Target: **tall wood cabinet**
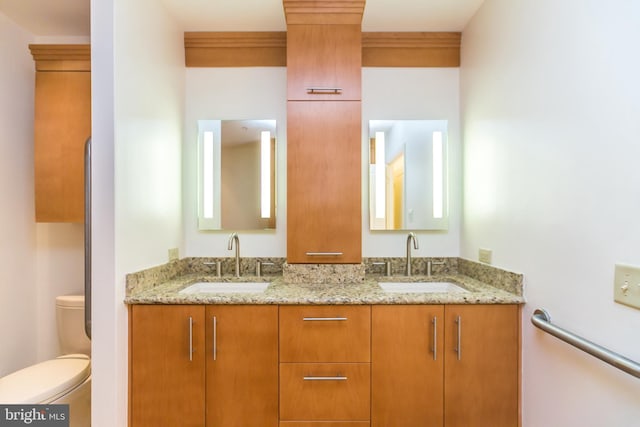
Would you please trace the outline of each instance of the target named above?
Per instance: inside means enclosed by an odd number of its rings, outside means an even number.
[[[29,45],[36,64],[35,89],[34,145],[35,173],[35,216],[37,222],[84,222],[84,146],[91,133],[91,92],[90,45]]]
[[[287,147],[287,259],[289,263],[361,263],[361,24],[364,1],[306,2],[283,0],[287,22]]]

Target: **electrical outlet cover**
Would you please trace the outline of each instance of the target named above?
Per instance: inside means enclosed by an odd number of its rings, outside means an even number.
[[[640,267],[622,264],[616,264],[615,267],[614,290],[614,301],[629,306],[640,309]]]
[[[483,263],[490,264],[492,263],[492,251],[489,249],[480,248],[479,251],[479,261]]]
[[[173,248],[168,250],[168,257],[169,261],[174,261],[179,259],[179,249],[177,248]]]

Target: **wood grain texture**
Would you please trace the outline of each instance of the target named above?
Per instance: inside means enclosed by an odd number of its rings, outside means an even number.
[[[369,32],[362,35],[362,66],[367,67],[460,67],[461,33],[451,32]]]
[[[443,391],[444,308],[440,305],[430,305],[408,306],[389,305],[372,307],[372,408],[371,427],[388,427],[392,426],[413,427],[441,427],[443,423]],[[434,361],[433,347],[435,339],[436,357]],[[432,323],[436,318],[436,333]]]
[[[519,373],[519,334],[518,305],[446,305],[445,310],[445,373],[444,377],[445,391],[445,427],[465,427],[477,425],[485,425],[495,427],[511,427],[519,425]],[[457,338],[456,316],[461,317],[461,356],[459,361],[455,350]]]
[[[280,417],[281,421],[290,420],[313,421],[332,420],[370,420],[370,363],[281,363],[280,368]],[[304,380],[304,376],[345,376],[347,380],[308,381]]]
[[[281,421],[278,427],[370,427],[370,421],[303,421]]]
[[[287,35],[287,100],[361,100],[361,34],[359,25],[289,25]],[[318,87],[341,88],[341,94],[310,94],[307,89],[311,87]]]
[[[149,427],[166,426],[199,427],[204,426],[205,408],[205,397],[204,306],[192,305],[134,305],[130,312],[130,384],[129,407],[130,427]],[[189,360],[189,317],[193,318],[193,361]]]
[[[356,24],[360,25],[366,0],[283,0],[284,11],[287,24]]]
[[[259,66],[286,66],[286,32],[185,32],[184,36],[185,52],[185,63],[187,67],[236,67]]]
[[[207,317],[206,334],[206,427],[244,427],[249,426],[278,427],[278,307],[259,305],[246,306],[224,305],[213,305],[206,308]],[[216,357],[214,361],[213,353],[214,331],[213,322],[214,316],[216,320]]]
[[[56,44],[51,45],[35,44],[30,44],[29,48],[36,64],[36,71],[91,71],[91,48],[89,44],[70,44],[66,45]]]
[[[280,306],[280,362],[370,362],[370,336],[371,310],[370,306],[350,306],[339,305],[335,306]],[[344,317],[348,320],[338,321],[303,321],[305,317]]]
[[[287,32],[185,32],[185,63],[187,67],[234,67],[257,66],[287,66]],[[460,63],[461,33],[456,32],[362,32],[361,67],[459,67]],[[50,67],[54,61],[48,61]]]
[[[49,71],[37,71],[36,76],[34,133],[35,203],[35,217],[37,222],[71,222],[82,223],[84,219],[84,146],[91,133],[91,72]]]
[[[313,102],[288,101],[287,122],[287,258],[289,263],[361,263],[361,252],[361,117],[361,102],[355,101]],[[344,255],[326,257],[308,256],[306,252],[338,252]]]

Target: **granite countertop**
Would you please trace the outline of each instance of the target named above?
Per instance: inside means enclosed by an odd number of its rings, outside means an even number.
[[[280,304],[284,305],[317,304],[456,304],[524,304],[524,298],[520,295],[506,291],[461,274],[457,274],[406,277],[402,276],[388,277],[368,276],[362,281],[354,283],[324,283],[318,284],[286,283],[282,276],[263,277],[247,276],[239,279],[232,277],[218,277],[200,274],[186,274],[159,284],[150,288],[129,294],[125,300],[125,304]],[[204,293],[182,294],[178,292],[194,282],[234,282],[232,281],[253,282],[271,282],[264,293],[226,293],[210,294]],[[462,286],[470,292],[432,293],[388,293],[383,291],[377,282],[403,282],[431,281],[440,282],[453,282]]]

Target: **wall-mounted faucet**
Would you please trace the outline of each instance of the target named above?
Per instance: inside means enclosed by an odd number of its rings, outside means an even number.
[[[234,232],[229,236],[228,245],[228,250],[232,250],[234,246],[235,241],[235,277],[240,277],[240,243],[238,234]]]
[[[411,267],[411,241],[413,241],[413,246],[415,250],[419,249],[417,236],[412,232],[410,232],[407,237],[406,248],[406,276],[412,276]]]

